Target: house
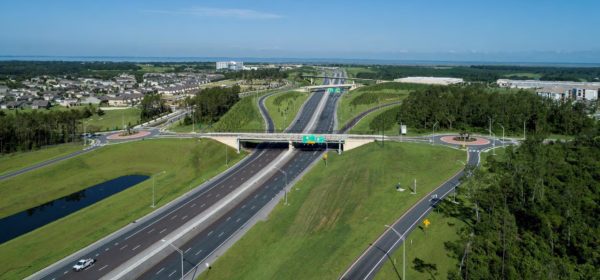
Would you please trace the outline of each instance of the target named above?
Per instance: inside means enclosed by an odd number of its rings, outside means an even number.
[[[45,100],[34,100],[32,103],[31,108],[34,109],[49,109],[51,106],[49,101]]]
[[[86,104],[98,105],[103,102],[102,101],[102,100],[93,96],[91,96],[81,99],[80,103],[83,104],[88,105]]]
[[[59,103],[61,106],[66,107],[79,106],[80,104],[78,100],[76,99],[71,99],[67,98],[67,99],[60,100]]]
[[[23,108],[25,104],[25,102],[23,101],[10,101],[6,103],[5,103],[0,106],[1,109],[14,109]]]

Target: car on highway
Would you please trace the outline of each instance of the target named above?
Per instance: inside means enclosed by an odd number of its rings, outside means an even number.
[[[96,262],[96,260],[92,258],[87,258],[89,259],[82,259],[77,262],[73,267],[73,270],[76,271],[80,271],[92,265]]]

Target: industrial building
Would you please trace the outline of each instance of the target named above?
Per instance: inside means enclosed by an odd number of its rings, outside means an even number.
[[[243,62],[239,61],[219,61],[221,62],[216,62],[216,70],[227,70],[236,71],[243,70],[244,67]]]

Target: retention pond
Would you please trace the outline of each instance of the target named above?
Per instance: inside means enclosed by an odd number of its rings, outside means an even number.
[[[149,178],[148,176],[142,175],[126,175],[89,187],[85,189],[46,203],[0,219],[0,244],[22,235],[75,212],[113,195],[133,186]]]

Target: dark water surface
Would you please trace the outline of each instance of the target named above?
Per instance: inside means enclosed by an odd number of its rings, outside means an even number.
[[[43,226],[102,200],[137,184],[149,178],[149,176],[141,175],[126,175],[89,187],[85,189],[32,208],[23,211],[4,218],[0,219],[0,244]]]

